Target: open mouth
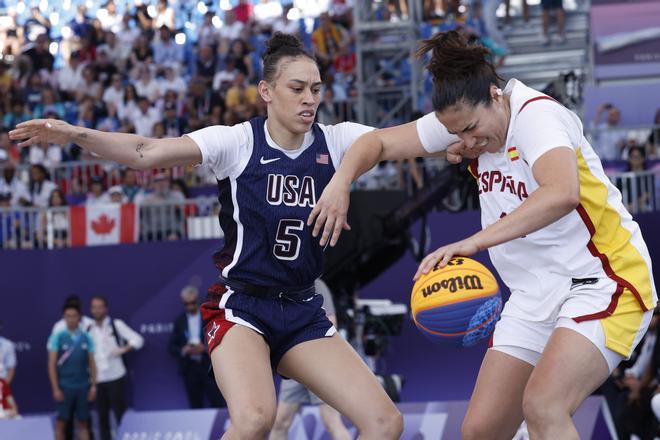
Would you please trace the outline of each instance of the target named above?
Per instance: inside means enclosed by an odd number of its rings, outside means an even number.
[[[313,122],[315,114],[314,111],[310,110],[306,110],[299,113],[297,114],[306,122]]]
[[[486,138],[477,144],[476,145],[477,148],[485,148],[488,144],[490,139]]]

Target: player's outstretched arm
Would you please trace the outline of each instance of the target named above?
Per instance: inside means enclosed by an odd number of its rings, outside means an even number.
[[[128,166],[135,169],[144,169],[168,167],[179,165],[199,164],[202,160],[201,152],[193,140],[187,137],[160,139],[154,139],[133,134],[104,132],[92,129],[70,125],[64,121],[53,119],[35,119],[18,124],[14,130],[10,131],[9,135],[12,140],[21,140],[19,147],[27,146],[45,142],[56,144],[74,143],[87,150],[97,154],[102,157]]]

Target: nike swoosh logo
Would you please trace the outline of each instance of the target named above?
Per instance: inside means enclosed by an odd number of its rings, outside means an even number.
[[[278,158],[266,159],[262,156],[260,159],[260,164],[264,165],[281,159],[282,158]]]

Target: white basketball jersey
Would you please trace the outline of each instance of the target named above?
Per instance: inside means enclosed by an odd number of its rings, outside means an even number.
[[[485,153],[472,163],[471,171],[477,179],[481,207],[482,227],[486,228],[521,205],[539,187],[533,175],[532,167],[539,157],[553,148],[568,147],[575,151],[579,169],[580,203],[576,209],[555,222],[535,232],[489,249],[490,257],[499,274],[512,293],[503,313],[531,320],[544,320],[552,317],[571,290],[572,279],[609,277],[634,295],[643,310],[652,309],[657,301],[651,270],[651,261],[639,228],[623,205],[620,193],[604,173],[600,161],[584,136],[581,122],[575,114],[547,96],[515,80],[509,80],[504,93],[510,96],[511,116],[505,147],[497,153]],[[574,317],[589,315],[593,319],[605,317],[615,308],[620,289],[615,292],[605,292]]]

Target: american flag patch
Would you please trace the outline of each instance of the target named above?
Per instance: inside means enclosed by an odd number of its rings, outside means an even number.
[[[328,154],[318,154],[317,152],[316,157],[316,163],[318,164],[322,164],[326,165],[329,164],[329,159]]]
[[[507,149],[508,155],[511,161],[515,161],[519,159],[519,154],[516,147],[515,146]]]

